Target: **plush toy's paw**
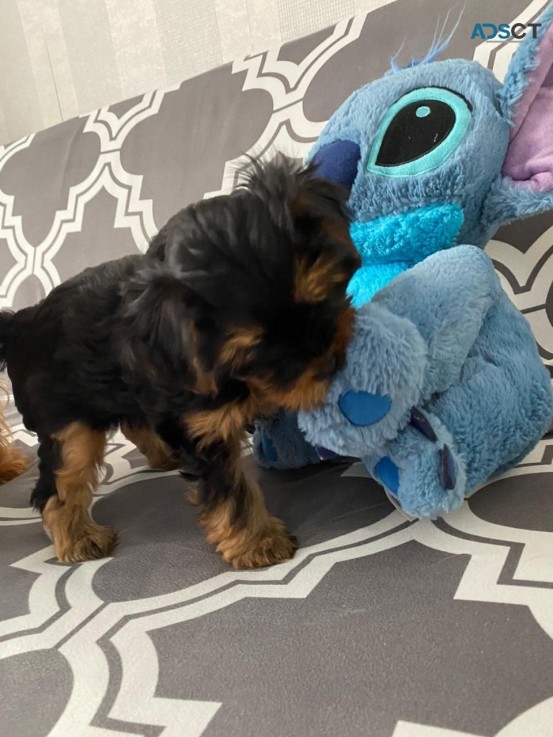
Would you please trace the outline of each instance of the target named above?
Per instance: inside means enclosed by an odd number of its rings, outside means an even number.
[[[388,395],[348,389],[340,394],[338,401],[339,408],[343,416],[353,425],[360,427],[367,427],[378,422],[388,414],[392,405],[392,400]]]
[[[465,470],[463,461],[456,451],[455,444],[449,432],[438,419],[415,408],[412,410],[410,423],[387,447],[387,455],[379,457],[374,456],[363,458],[372,476],[383,485],[388,494],[407,515],[417,518],[435,519],[459,507],[464,499],[465,491]]]
[[[421,402],[421,392],[427,366],[427,345],[414,324],[373,303],[369,303],[357,312],[354,332],[348,350],[345,367],[334,378],[324,404],[310,412],[299,412],[298,425],[305,433],[307,441],[321,445],[342,456],[363,457],[367,451],[382,448],[408,423],[411,408]]]
[[[256,421],[253,436],[253,455],[257,463],[264,468],[283,469],[292,469],[314,464],[325,458],[324,454],[319,452],[305,440],[304,435],[298,427],[296,415],[280,411],[274,418]]]

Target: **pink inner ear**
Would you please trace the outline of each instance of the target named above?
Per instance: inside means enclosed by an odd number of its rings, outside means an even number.
[[[507,155],[503,167],[502,174],[511,178],[515,185],[525,186],[537,191],[553,191],[553,23],[547,30],[542,39],[537,59],[538,63],[535,69],[530,73],[526,88],[518,105],[512,127]]]

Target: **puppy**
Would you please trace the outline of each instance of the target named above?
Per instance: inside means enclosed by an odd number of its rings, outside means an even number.
[[[304,167],[280,156],[269,164],[252,163],[246,182],[231,194],[199,202],[177,213],[154,239],[147,255],[128,256],[87,270],[54,289],[40,304],[14,313],[0,313],[0,364],[7,365],[17,407],[27,428],[39,434],[39,477],[31,499],[52,539],[59,561],[75,562],[109,555],[116,544],[116,533],[93,522],[88,512],[104,454],[107,433],[120,426],[152,460],[181,465],[185,476],[198,480],[197,499],[207,538],[227,562],[238,568],[254,568],[284,561],[293,555],[296,545],[281,521],[268,514],[259,488],[243,474],[240,458],[244,427],[256,416],[281,409],[309,409],[323,401],[333,374],[342,366],[354,316],[345,289],[360,260],[349,238],[349,224],[342,191]]]

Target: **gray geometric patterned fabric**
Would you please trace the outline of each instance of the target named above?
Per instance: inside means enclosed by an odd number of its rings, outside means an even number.
[[[265,492],[270,510],[284,518],[302,546],[292,561],[266,570],[235,573],[207,545],[177,474],[148,471],[141,455],[117,434],[108,447],[105,478],[94,499],[93,517],[118,529],[121,540],[113,558],[72,566],[58,565],[36,514],[26,505],[37,467],[0,489],[0,682],[2,686],[1,737],[158,737],[297,736],[385,737],[551,737],[553,727],[553,437],[548,437],[516,468],[479,491],[459,511],[436,523],[405,520],[358,463],[345,462],[292,472],[263,472],[247,461]],[[240,155],[280,149],[303,157],[336,106],[355,88],[385,72],[391,55],[403,44],[401,59],[419,55],[429,46],[437,23],[434,0],[400,0],[272,52],[249,57],[172,88],[113,105],[0,148],[0,306],[23,307],[43,297],[52,287],[88,265],[146,248],[149,237],[182,205],[231,186]],[[488,246],[509,296],[531,321],[544,361],[553,367],[553,214],[502,229]],[[446,55],[476,58],[502,77],[514,46],[469,40],[475,21],[532,19],[546,1],[496,0],[486,4],[486,19],[479,1],[469,0]],[[17,441],[32,450],[35,441],[11,410]]]

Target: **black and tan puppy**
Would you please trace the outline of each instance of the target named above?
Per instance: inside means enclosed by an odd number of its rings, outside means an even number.
[[[208,539],[232,566],[248,568],[273,564],[292,557],[296,545],[281,521],[268,515],[260,490],[244,476],[239,458],[245,425],[255,416],[284,408],[294,410],[311,408],[324,399],[330,379],[343,362],[354,315],[345,292],[359,261],[350,239],[342,192],[307,169],[280,157],[267,164],[252,164],[247,180],[230,195],[202,201],[177,213],[154,239],[147,256],[131,256],[91,268],[54,289],[40,304],[14,313],[0,313],[0,367],[6,365],[25,426],[39,435],[40,476],[32,495],[32,503],[40,511],[60,561],[71,562],[106,556],[114,549],[116,534],[92,521],[88,509],[104,455],[107,434],[119,426],[157,465],[177,459],[186,474],[198,479],[198,500]]]

